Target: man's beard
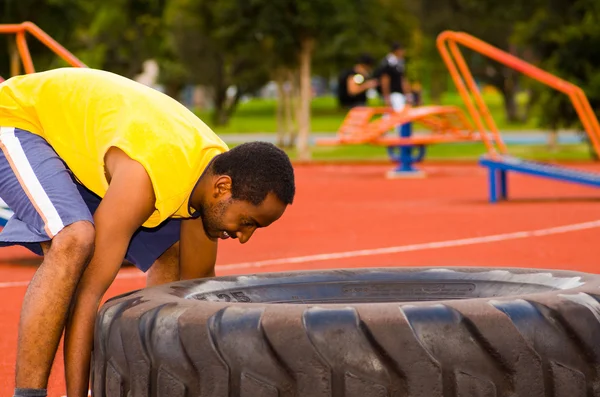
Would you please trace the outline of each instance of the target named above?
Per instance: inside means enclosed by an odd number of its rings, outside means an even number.
[[[222,218],[224,214],[229,206],[231,199],[226,201],[220,201],[215,204],[211,205],[202,205],[200,209],[200,214],[202,219],[203,225],[205,232],[209,237],[213,238],[217,238],[224,229],[222,225]]]

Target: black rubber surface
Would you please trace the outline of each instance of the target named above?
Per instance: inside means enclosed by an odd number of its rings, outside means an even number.
[[[373,268],[364,269],[266,274],[187,281],[138,291],[109,300],[102,308],[97,321],[92,374],[93,395],[97,397],[187,396],[218,397],[285,397],[289,396],[332,397],[354,397],[555,396],[559,397],[600,396],[600,276],[584,273],[527,269],[453,268]]]

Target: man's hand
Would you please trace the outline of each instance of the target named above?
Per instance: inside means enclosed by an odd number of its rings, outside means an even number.
[[[150,178],[141,164],[131,159],[119,149],[111,148],[106,156],[106,168],[109,181],[109,188],[94,215],[96,232],[95,253],[78,286],[71,315],[68,320],[65,337],[65,358],[67,390],[68,397],[82,397],[87,396],[89,384],[90,359],[93,342],[94,325],[98,308],[103,296],[115,278],[124,258],[133,233],[147,220],[154,210],[155,199]]]
[[[186,219],[181,222],[180,249],[180,276],[182,280],[206,277],[211,277],[215,275],[214,269],[216,261],[218,240],[209,238],[205,232],[201,218],[195,219]]]

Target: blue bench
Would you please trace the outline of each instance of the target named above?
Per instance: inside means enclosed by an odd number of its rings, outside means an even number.
[[[494,203],[500,200],[506,200],[508,196],[508,186],[507,173],[510,171],[562,181],[600,187],[600,174],[569,169],[563,167],[542,163],[524,160],[508,156],[499,156],[495,159],[485,156],[480,159],[479,164],[489,169],[489,190],[490,202]]]

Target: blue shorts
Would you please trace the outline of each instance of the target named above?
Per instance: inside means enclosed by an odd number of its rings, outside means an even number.
[[[26,131],[9,127],[0,127],[0,197],[14,213],[0,233],[0,246],[22,245],[39,255],[43,254],[40,242],[48,241],[66,226],[77,221],[90,221],[93,225],[93,215],[102,199],[76,181],[72,173],[63,161],[46,141],[41,137]],[[145,273],[150,267],[165,251],[179,240],[181,219],[169,219],[156,228],[140,228],[133,236],[125,258]]]

